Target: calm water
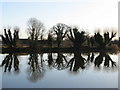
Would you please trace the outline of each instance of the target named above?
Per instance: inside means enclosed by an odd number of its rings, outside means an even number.
[[[1,54],[0,57],[2,65],[4,67],[0,68],[0,69],[2,73],[2,87],[5,88],[118,88],[118,55],[112,55],[105,53],[89,53],[85,54],[81,53],[45,53],[43,54]]]

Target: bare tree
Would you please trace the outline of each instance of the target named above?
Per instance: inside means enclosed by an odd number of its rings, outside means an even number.
[[[53,28],[52,28],[57,36],[57,44],[59,48],[60,46],[60,45],[64,38],[65,38],[69,28],[67,25],[60,23],[56,24],[58,25],[53,26]]]
[[[0,35],[1,38],[2,36],[2,40],[4,43],[5,44],[9,47],[11,48],[14,47],[15,49],[18,39],[19,41],[19,28],[15,29],[14,30],[13,36],[11,30],[9,28],[8,30],[4,29],[4,35]]]
[[[49,44],[51,49],[52,47],[53,41],[53,37],[52,32],[49,31],[47,41],[48,39],[48,46]]]
[[[111,36],[110,37],[110,32],[105,32],[103,37],[99,32],[97,33],[95,33],[94,37],[96,42],[98,43],[99,47],[100,48],[101,48],[105,49],[106,47],[116,35],[116,33],[115,32],[111,32]]]
[[[28,22],[28,29],[29,39],[34,40],[42,39],[41,40],[43,39],[43,33],[45,30],[43,23],[38,20],[39,19],[34,18],[30,18]]]
[[[79,29],[75,27],[75,28],[72,29],[72,28],[69,30],[70,34],[67,34],[68,37],[73,44],[75,49],[76,49],[80,48],[85,41],[87,36],[85,32],[83,31],[79,32],[78,30]]]

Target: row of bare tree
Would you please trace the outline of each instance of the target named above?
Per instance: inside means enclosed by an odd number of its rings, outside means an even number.
[[[50,45],[51,47],[52,45],[52,40],[55,38],[57,42],[57,46],[60,47],[62,41],[66,38],[67,38],[73,43],[73,47],[77,49],[81,47],[84,42],[87,41],[88,43],[88,47],[91,44],[92,47],[94,44],[95,41],[101,49],[101,47],[104,48],[105,48],[116,35],[116,33],[115,32],[111,32],[111,35],[109,32],[105,32],[103,36],[98,32],[99,33],[95,33],[95,35],[91,37],[90,36],[86,34],[86,32],[82,30],[83,31],[78,31],[80,30],[76,27],[73,28],[67,25],[62,23],[57,23],[59,24],[54,25],[49,32],[48,37],[48,42]],[[45,29],[43,24],[38,20],[34,18],[31,18],[28,22],[28,24],[29,28],[28,26],[29,39],[34,40],[43,39],[43,37]]]
[[[47,36],[48,36],[48,43],[52,48],[52,41],[55,40],[57,41],[57,46],[60,47],[62,41],[66,38],[70,40],[73,44],[73,47],[77,49],[81,47],[83,43],[87,41],[88,42],[88,46],[94,46],[95,41],[96,42],[100,48],[105,48],[116,35],[116,33],[114,32],[108,33],[110,32],[105,32],[104,35],[101,35],[99,32],[94,34],[95,35],[90,37],[87,33],[86,35],[86,32],[84,30],[80,31],[78,31],[80,30],[76,27],[73,28],[67,25],[62,23],[57,23],[59,24],[54,25],[49,32]],[[28,34],[28,38],[30,41],[30,47],[36,47],[38,39],[39,40],[43,40],[44,32],[45,32],[45,28],[42,22],[41,22],[35,18],[31,18],[30,20],[29,18],[28,25],[28,30],[27,28]],[[16,45],[16,43],[15,43],[18,38],[19,40],[19,34],[18,36],[19,31],[15,30],[13,36],[14,37],[12,37],[10,29],[9,29],[7,34],[6,29],[4,29],[4,34],[6,35],[1,35],[2,39],[3,40],[5,44],[9,45],[11,47],[15,47]]]

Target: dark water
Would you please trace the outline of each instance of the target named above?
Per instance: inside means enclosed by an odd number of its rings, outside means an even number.
[[[113,54],[101,53],[70,53],[45,53],[43,54],[0,54],[0,59],[1,59],[0,63],[2,63],[0,70],[2,73],[2,87],[5,88],[118,88],[118,55]]]

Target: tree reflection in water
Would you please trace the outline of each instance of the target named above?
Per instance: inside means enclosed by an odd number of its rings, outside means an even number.
[[[43,63],[44,62],[43,58],[43,54],[29,54],[29,58],[28,65],[29,65],[27,70],[28,74],[27,79],[28,77],[28,80],[32,81],[30,82],[35,82],[40,79],[44,76],[45,71]],[[40,55],[40,61],[38,57],[38,56]]]
[[[52,53],[48,53],[48,66],[51,67],[53,66],[53,58]]]
[[[91,59],[91,62],[93,62],[94,58],[94,54],[93,51],[90,59]]]
[[[75,54],[74,52],[74,56],[68,63],[69,68],[70,66],[70,71],[74,71],[76,72],[80,69],[78,68],[84,69],[85,67],[85,63],[86,59],[82,57],[81,53],[76,52]]]
[[[85,64],[85,67],[88,68],[92,65],[90,64],[94,62],[93,61],[95,57],[94,58],[94,53],[92,52],[88,52],[90,53],[86,53],[85,57],[86,55],[87,57]]]
[[[66,69],[67,63],[66,57],[61,53],[58,52],[57,55],[57,59],[55,60],[54,67],[58,69],[59,70],[61,70]]]
[[[48,65],[49,67],[53,67],[59,70],[62,70],[67,68],[67,64],[68,62],[66,58],[67,57],[63,55],[63,53],[58,52],[57,54],[57,58],[56,59],[52,57],[52,53],[49,53],[48,56]]]
[[[70,58],[72,59],[68,62],[68,66],[70,69],[70,71],[77,72],[81,67],[81,69],[85,69],[87,67],[91,65],[91,63],[95,63],[94,64],[97,70],[98,69],[99,70],[101,65],[103,64],[103,67],[109,68],[109,67],[113,68],[117,66],[116,63],[117,62],[114,62],[111,58],[108,53],[99,53],[99,54],[95,59],[93,51],[92,53],[90,53],[86,54],[88,55],[86,60],[85,58],[84,58],[81,53],[76,52],[76,54],[75,52],[73,58]]]
[[[114,62],[108,54],[105,54],[105,59],[104,66],[109,67],[110,65],[110,61],[111,63],[112,68],[113,67],[116,66],[116,62]]]
[[[77,72],[81,69],[90,68],[87,66],[91,66],[91,64],[94,64],[96,70],[100,70],[101,65],[103,68],[103,69],[107,70],[111,70],[111,69],[115,70],[116,66],[117,68],[116,62],[113,61],[108,53],[102,52],[101,51],[97,57],[95,57],[95,53],[93,52],[88,53],[83,56],[83,54],[79,52],[75,52],[75,53],[68,55],[70,54],[66,54],[66,55],[62,53],[59,52],[58,51],[56,59],[52,52],[50,52],[49,54],[48,52],[47,63],[46,62],[43,57],[44,57],[43,54],[39,54],[35,53],[33,54],[29,54],[28,62],[27,75],[27,79],[32,82],[35,82],[39,80],[44,77],[45,71],[46,70],[45,66],[47,65],[49,67],[56,68],[57,70],[61,70],[68,69],[72,72]],[[13,67],[14,71],[19,71],[19,61],[17,55],[13,53],[10,54],[6,55],[6,56],[2,62],[1,64],[2,68],[3,66],[4,72],[11,72]],[[87,58],[86,56],[87,54]],[[69,60],[68,58],[69,56]],[[108,68],[110,69],[107,69]]]
[[[118,65],[115,64],[117,63],[113,61],[110,56],[106,53],[98,53],[100,54],[96,57],[94,62],[95,66],[100,67],[101,64],[104,63],[105,68],[106,67],[110,67],[110,65],[113,67]],[[111,61],[111,65],[110,63]],[[103,61],[104,61],[105,62],[103,62]]]
[[[6,56],[2,62],[1,66],[4,68],[4,72],[10,71],[9,72],[13,69],[12,68],[13,66],[15,71],[19,71],[19,61],[16,54],[9,54],[7,55]]]

